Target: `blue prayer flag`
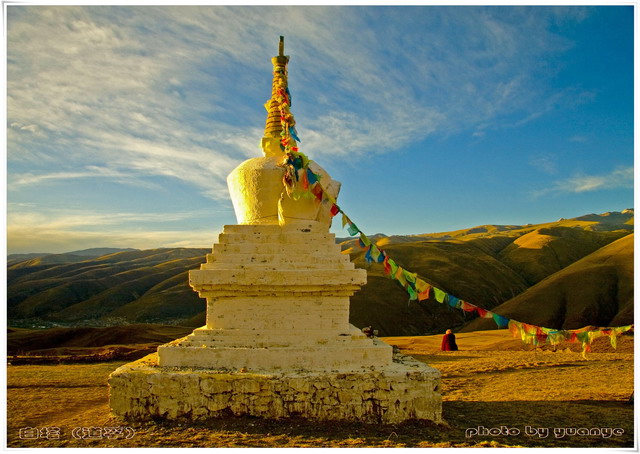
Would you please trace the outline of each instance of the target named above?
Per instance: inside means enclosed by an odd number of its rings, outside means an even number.
[[[309,185],[311,185],[315,184],[318,180],[317,176],[311,169],[307,168],[307,176],[309,183]]]
[[[368,263],[372,263],[374,260],[371,255],[371,245],[367,250],[366,255],[365,253],[365,258],[367,262]]]
[[[509,319],[498,314],[494,313],[492,313],[493,319],[495,321],[499,328],[505,328],[507,327],[509,323]]]
[[[301,141],[297,135],[297,131],[296,131],[295,127],[290,127],[289,130],[290,135],[298,142],[302,142]]]

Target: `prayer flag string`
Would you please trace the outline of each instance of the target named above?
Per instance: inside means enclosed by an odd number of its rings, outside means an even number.
[[[438,288],[421,279],[417,274],[409,271],[400,266],[366,236],[338,205],[336,200],[322,186],[319,175],[314,173],[309,167],[310,161],[307,156],[300,152],[296,142],[300,142],[295,126],[295,120],[289,109],[291,96],[287,86],[286,75],[278,88],[276,99],[279,105],[282,128],[281,137],[281,149],[286,155],[284,161],[280,164],[285,170],[283,181],[287,194],[296,200],[302,197],[314,198],[319,203],[328,204],[330,214],[335,217],[338,213],[342,213],[342,226],[347,229],[350,236],[359,235],[357,243],[365,252],[365,260],[369,263],[382,263],[386,275],[395,280],[406,290],[409,296],[409,302],[415,300],[422,301],[427,300],[432,296],[438,302],[471,314],[475,313],[481,318],[492,319],[499,328],[508,328],[514,337],[519,338],[526,344],[537,346],[547,344],[556,345],[561,342],[581,342],[583,356],[591,350],[591,343],[598,337],[609,336],[613,349],[617,347],[616,336],[634,328],[634,324],[617,327],[604,327],[588,326],[572,330],[559,330],[528,324],[508,318],[465,301]]]

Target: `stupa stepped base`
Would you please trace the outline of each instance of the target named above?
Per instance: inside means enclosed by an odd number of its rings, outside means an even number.
[[[229,329],[212,329],[205,326],[195,329],[192,334],[172,342],[168,345],[178,342],[182,346],[204,347],[215,348],[219,347],[258,348],[271,348],[297,346],[305,347],[323,345],[333,346],[360,345],[371,345],[372,340],[367,337],[361,330],[349,324],[349,329],[345,332],[323,329],[299,329],[285,330],[273,329],[269,330]]]
[[[391,346],[377,339],[370,339],[363,335],[360,330],[352,326],[351,334],[332,336],[320,329],[315,332],[293,331],[270,334],[262,332],[235,330],[218,330],[203,328],[196,329],[193,334],[158,347],[159,366],[186,367],[198,367],[216,369],[228,368],[231,364],[234,368],[245,368],[252,371],[292,370],[303,369],[307,370],[348,371],[385,367],[391,362],[392,350]]]
[[[408,420],[429,420],[441,423],[440,372],[407,356],[396,355],[392,363],[383,368],[353,372],[273,371],[266,373],[190,368],[160,367],[157,362],[157,354],[152,354],[135,362],[122,366],[109,376],[111,410],[114,415],[130,421],[140,421],[156,419],[195,421],[232,415],[248,415],[265,418],[301,417],[312,420],[338,420],[393,424]]]

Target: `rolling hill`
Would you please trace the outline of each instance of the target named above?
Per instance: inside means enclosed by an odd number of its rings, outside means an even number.
[[[157,323],[197,326],[204,324],[205,303],[187,286],[187,271],[198,267],[210,249],[175,248],[171,249],[105,251],[105,255],[60,254],[8,260],[7,281],[7,306],[10,326],[103,326],[127,323]],[[500,307],[505,300],[515,306],[536,300],[534,289],[587,258],[609,245],[632,243],[633,209],[533,225],[515,226],[486,225],[450,232],[397,236],[375,235],[376,240],[398,264],[418,273],[423,279],[454,295],[487,309]],[[449,328],[459,329],[471,321],[464,313],[432,301],[410,302],[406,293],[397,282],[385,277],[381,264],[366,264],[363,252],[353,239],[340,239],[343,253],[349,253],[356,266],[368,269],[368,283],[351,299],[351,323],[360,327],[370,325],[379,330],[381,336],[435,334]],[[598,311],[569,311],[571,323],[594,324],[610,315],[624,320],[633,302],[618,287],[627,279],[604,276],[623,275],[634,261],[624,247],[610,249],[609,268],[598,270],[577,267],[568,282],[584,274],[586,283],[604,282],[601,293],[584,291],[585,305],[589,300]]]
[[[509,318],[540,326],[561,329],[575,329],[590,324],[598,326],[621,326],[633,323],[633,271],[634,235],[630,234],[603,247],[539,282],[520,294],[493,309],[497,313]],[[463,331],[472,331],[480,329],[496,329],[492,320],[477,319],[464,327]]]
[[[139,320],[151,321],[183,319],[191,317],[204,309],[203,301],[186,285],[186,270],[197,267],[204,259],[207,249],[185,249],[180,248],[119,252],[68,264],[24,266],[21,262],[8,268],[8,308],[9,320],[34,319],[54,321],[62,323],[90,324],[98,320],[106,324],[135,322]],[[162,298],[162,307],[135,303],[144,297],[147,301]],[[133,308],[129,311],[123,308],[131,304]],[[184,280],[176,277],[181,275],[185,276]]]

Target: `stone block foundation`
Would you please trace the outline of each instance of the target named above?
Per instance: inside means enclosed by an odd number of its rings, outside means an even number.
[[[379,369],[373,368],[354,371],[309,371],[263,372],[220,370],[198,368],[158,366],[157,354],[155,353],[134,362],[121,366],[109,376],[110,403],[113,414],[124,419],[141,421],[155,419],[196,421],[231,415],[248,415],[266,418],[301,417],[312,420],[341,420],[371,423],[396,423],[413,419],[441,422],[440,372],[410,357],[395,355],[391,364]]]

